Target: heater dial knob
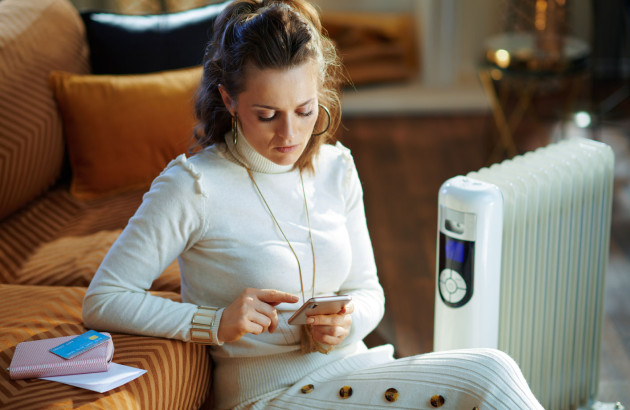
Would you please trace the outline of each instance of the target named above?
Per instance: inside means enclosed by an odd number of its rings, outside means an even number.
[[[467,290],[467,286],[465,281],[461,275],[458,272],[451,269],[445,269],[440,273],[439,288],[442,297],[448,302],[456,304],[462,300],[466,294]]]

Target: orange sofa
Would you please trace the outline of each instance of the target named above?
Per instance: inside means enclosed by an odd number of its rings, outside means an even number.
[[[141,201],[143,194],[165,164],[188,147],[193,126],[192,97],[201,74],[200,67],[173,67],[153,73],[99,73],[94,67],[104,65],[96,60],[87,22],[96,15],[79,13],[68,0],[1,0],[0,5],[0,368],[0,409],[57,408],[194,409],[211,407],[211,361],[205,346],[171,340],[114,333],[114,362],[147,370],[146,374],[118,388],[102,394],[40,379],[11,380],[7,371],[17,344],[24,341],[78,334],[86,331],[81,318],[82,300],[87,286],[105,254]],[[153,285],[151,291],[171,299],[179,299],[179,271],[175,261]],[[189,14],[195,23],[203,25],[208,14],[216,14],[218,7]],[[109,64],[116,61],[115,49],[103,60]],[[124,40],[112,39],[124,49]],[[99,50],[106,49],[107,44],[100,43]]]

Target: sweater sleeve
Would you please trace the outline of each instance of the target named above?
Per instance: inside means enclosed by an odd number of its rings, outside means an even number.
[[[83,302],[83,321],[88,328],[185,340],[189,340],[191,320],[197,309],[197,305],[172,301],[152,294],[148,291],[152,283],[177,256],[194,244],[204,231],[204,201],[196,186],[195,174],[186,165],[186,158],[182,156],[170,164],[153,183],[149,192],[145,194],[142,204],[107,254],[90,284]]]
[[[384,314],[384,293],[378,279],[372,246],[367,226],[364,208],[362,188],[355,165],[349,152],[346,148],[344,154],[348,166],[346,181],[346,225],[351,243],[351,251],[352,263],[349,275],[339,290],[339,294],[348,294],[352,296],[354,304],[353,320],[350,334],[346,339],[347,344],[364,339],[378,325]]]

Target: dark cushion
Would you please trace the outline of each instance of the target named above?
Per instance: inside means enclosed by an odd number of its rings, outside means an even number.
[[[181,12],[153,15],[126,15],[103,12],[85,11],[81,13],[86,29],[86,33],[90,49],[90,59],[93,74],[132,74],[147,73],[201,65],[207,42],[211,36],[215,19],[230,1]]]

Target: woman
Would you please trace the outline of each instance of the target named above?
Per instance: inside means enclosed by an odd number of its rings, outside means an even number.
[[[361,340],[380,323],[384,310],[384,295],[377,276],[363,208],[361,185],[350,152],[341,145],[327,145],[339,122],[339,64],[332,43],[322,35],[318,14],[304,0],[239,0],[230,4],[216,22],[214,35],[205,57],[203,79],[198,92],[196,110],[199,121],[198,144],[202,149],[189,159],[181,155],[155,180],[137,212],[105,258],[89,288],[84,301],[84,322],[92,328],[171,338],[212,345],[215,401],[218,408],[291,408],[336,407],[345,404],[418,408],[472,408],[477,407],[534,408],[538,405],[514,362],[502,353],[490,350],[452,352],[393,360],[391,345],[368,350]],[[287,319],[309,296],[350,294],[353,302],[335,314],[311,316],[306,326],[289,325]],[[156,277],[177,257],[182,275],[182,304],[149,295],[147,291]]]

